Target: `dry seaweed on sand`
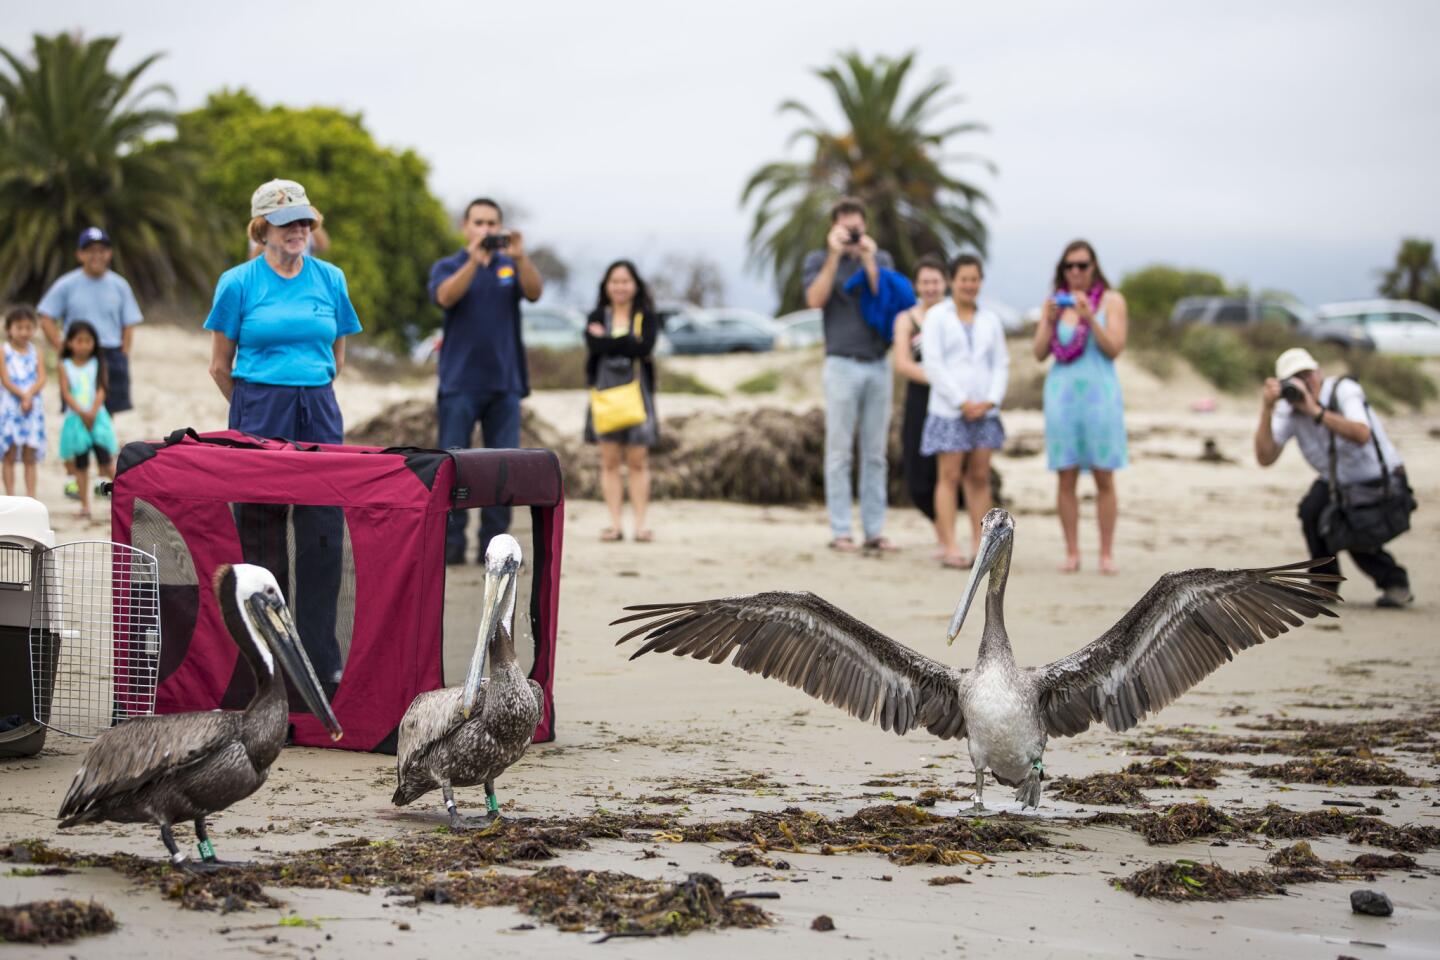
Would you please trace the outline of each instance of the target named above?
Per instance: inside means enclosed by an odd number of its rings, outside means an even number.
[[[1312,783],[1336,785],[1415,786],[1419,783],[1397,767],[1377,761],[1352,757],[1313,757],[1289,760],[1278,764],[1257,766],[1250,770],[1251,777],[1277,779],[1293,783]]]
[[[1148,798],[1140,792],[1137,778],[1125,773],[1097,773],[1082,778],[1058,777],[1053,781],[1049,793],[1056,799],[1079,804],[1119,806],[1130,806],[1148,803]]]
[[[1308,842],[1302,840],[1274,852],[1266,860],[1270,865],[1288,871],[1297,871],[1296,875],[1288,878],[1295,882],[1307,879],[1334,881],[1350,879],[1373,879],[1375,871],[1388,870],[1407,870],[1416,868],[1416,860],[1404,854],[1364,854],[1347,861],[1323,861],[1313,850]],[[1315,877],[1307,877],[1306,871],[1320,873]]]
[[[1157,863],[1113,882],[1117,889],[1125,890],[1139,897],[1175,901],[1220,901],[1256,897],[1282,892],[1283,888],[1271,871],[1254,870],[1233,872],[1213,864],[1205,864],[1190,860],[1177,860]]]
[[[1272,803],[1261,809],[1226,813],[1204,803],[1181,803],[1172,806],[1162,813],[1101,813],[1084,822],[1090,825],[1122,824],[1139,833],[1152,845],[1166,845],[1215,836],[1227,837],[1255,834],[1272,839],[1304,839],[1329,835],[1346,837],[1349,842],[1408,852],[1422,852],[1440,844],[1440,827],[1410,825],[1396,826],[1374,816],[1344,813],[1333,808],[1311,811],[1293,811]]]
[[[683,934],[711,926],[753,928],[768,925],[772,919],[757,906],[726,895],[721,882],[707,873],[692,873],[682,882],[645,879],[618,872],[577,870],[555,865],[524,876],[496,872],[452,874],[441,880],[389,892],[410,894],[413,902],[453,903],[468,906],[516,906],[528,915],[569,932],[599,929],[609,934],[636,935]]]
[[[1221,765],[1216,761],[1196,759],[1180,754],[1171,754],[1146,761],[1136,761],[1127,766],[1124,773],[1136,778],[1135,785],[1142,788],[1179,787],[1190,789],[1215,789],[1218,785],[1217,776]]]
[[[38,901],[10,906],[0,906],[0,943],[23,943],[56,944],[70,941],[79,937],[107,933],[116,929],[117,924],[112,911],[92,900],[86,903],[64,899],[56,901]]]
[[[834,820],[791,806],[779,813],[758,813],[743,821],[688,825],[678,828],[678,838],[693,842],[733,841],[752,845],[761,852],[814,853],[825,855],[853,852],[881,853],[899,865],[930,863],[949,865],[986,862],[988,853],[1020,851],[1051,845],[1047,837],[1022,820],[1005,817],[975,819],[941,816],[909,804],[867,806],[851,816]]]

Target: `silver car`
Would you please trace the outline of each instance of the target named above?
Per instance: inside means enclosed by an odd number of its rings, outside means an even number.
[[[522,337],[527,348],[541,348],[559,351],[584,348],[585,316],[573,308],[555,305],[536,305],[522,300],[521,307]],[[443,330],[436,330],[420,340],[411,349],[411,359],[418,363],[428,363],[437,361],[442,342]]]
[[[1366,339],[1381,353],[1414,356],[1440,356],[1440,312],[1424,304],[1402,300],[1378,299],[1327,304],[1318,309],[1318,319],[1309,332],[1318,339]]]

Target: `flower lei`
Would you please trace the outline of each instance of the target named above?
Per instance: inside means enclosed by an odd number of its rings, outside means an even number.
[[[1050,352],[1058,363],[1067,364],[1074,362],[1084,351],[1089,335],[1089,322],[1083,315],[1079,318],[1070,342],[1066,345],[1059,340],[1059,326],[1058,317],[1051,339]],[[1104,285],[1098,282],[1089,291],[1088,296],[1093,312],[1098,312],[1100,302],[1105,291]]]

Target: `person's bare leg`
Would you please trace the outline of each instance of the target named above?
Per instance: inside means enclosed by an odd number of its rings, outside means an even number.
[[[651,477],[648,467],[648,448],[641,445],[627,445],[624,449],[628,475],[627,479],[628,489],[635,520],[636,539],[641,540],[649,540],[651,535],[646,523],[646,518],[650,496]]]
[[[989,475],[992,449],[977,449],[970,452],[965,463],[964,482],[966,505],[971,527],[971,557],[977,556],[981,535],[981,524],[985,515],[992,507]]]
[[[602,494],[611,519],[611,529],[618,535],[623,530],[621,514],[623,503],[623,487],[621,475],[622,445],[613,442],[601,441],[598,445],[600,449],[601,467],[601,484]]]
[[[1065,542],[1066,556],[1065,561],[1061,568],[1062,572],[1074,572],[1079,569],[1080,561],[1078,542],[1078,508],[1077,488],[1079,467],[1058,470],[1057,501],[1057,509]]]
[[[1100,572],[1110,574],[1117,572],[1113,553],[1114,537],[1118,516],[1118,500],[1113,470],[1093,470],[1097,491],[1096,495],[1100,545]]]
[[[3,485],[7,496],[14,496],[16,446],[12,446],[4,452],[3,466],[0,466],[0,474],[3,474]]]
[[[91,517],[90,508],[90,492],[88,484],[88,468],[81,468],[77,466],[73,471],[73,475],[77,481],[80,506],[79,516],[87,520]]]
[[[33,448],[26,447],[23,453],[24,475],[27,497],[36,498],[38,489],[38,474],[37,451]]]
[[[935,527],[942,551],[942,561],[952,563],[962,560],[958,552],[955,535],[958,490],[962,479],[961,459],[963,454],[959,451],[944,451],[936,455],[937,474],[934,495]]]

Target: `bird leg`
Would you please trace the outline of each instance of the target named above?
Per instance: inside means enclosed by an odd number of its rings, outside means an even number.
[[[180,851],[174,837],[171,825],[167,823],[161,823],[160,828],[162,840],[170,854],[170,862],[173,868],[182,869],[187,862],[187,858]]]
[[[982,765],[976,763],[975,770],[976,785],[974,796],[974,803],[970,811],[975,814],[980,814],[988,812],[983,805],[983,801],[984,769]]]
[[[467,818],[460,815],[454,799],[452,787],[448,784],[442,785],[442,791],[450,818],[450,830],[457,831],[479,830],[485,836],[499,827],[498,806],[494,793],[493,781],[486,781],[485,786],[490,811],[486,816],[478,818]]]
[[[172,854],[172,863],[179,868],[192,872],[208,873],[230,867],[249,866],[252,862],[242,861],[224,861],[217,858],[207,830],[204,817],[198,817],[194,822],[197,841],[197,847],[202,859],[198,863],[183,857],[177,853]],[[162,837],[169,829],[162,828]],[[177,861],[176,856],[181,857]]]
[[[1026,807],[1037,808],[1041,797],[1041,784],[1043,777],[1043,762],[1037,759],[1033,761],[1031,771],[1020,784],[1016,792],[1016,799],[1020,802],[1022,810]]]

